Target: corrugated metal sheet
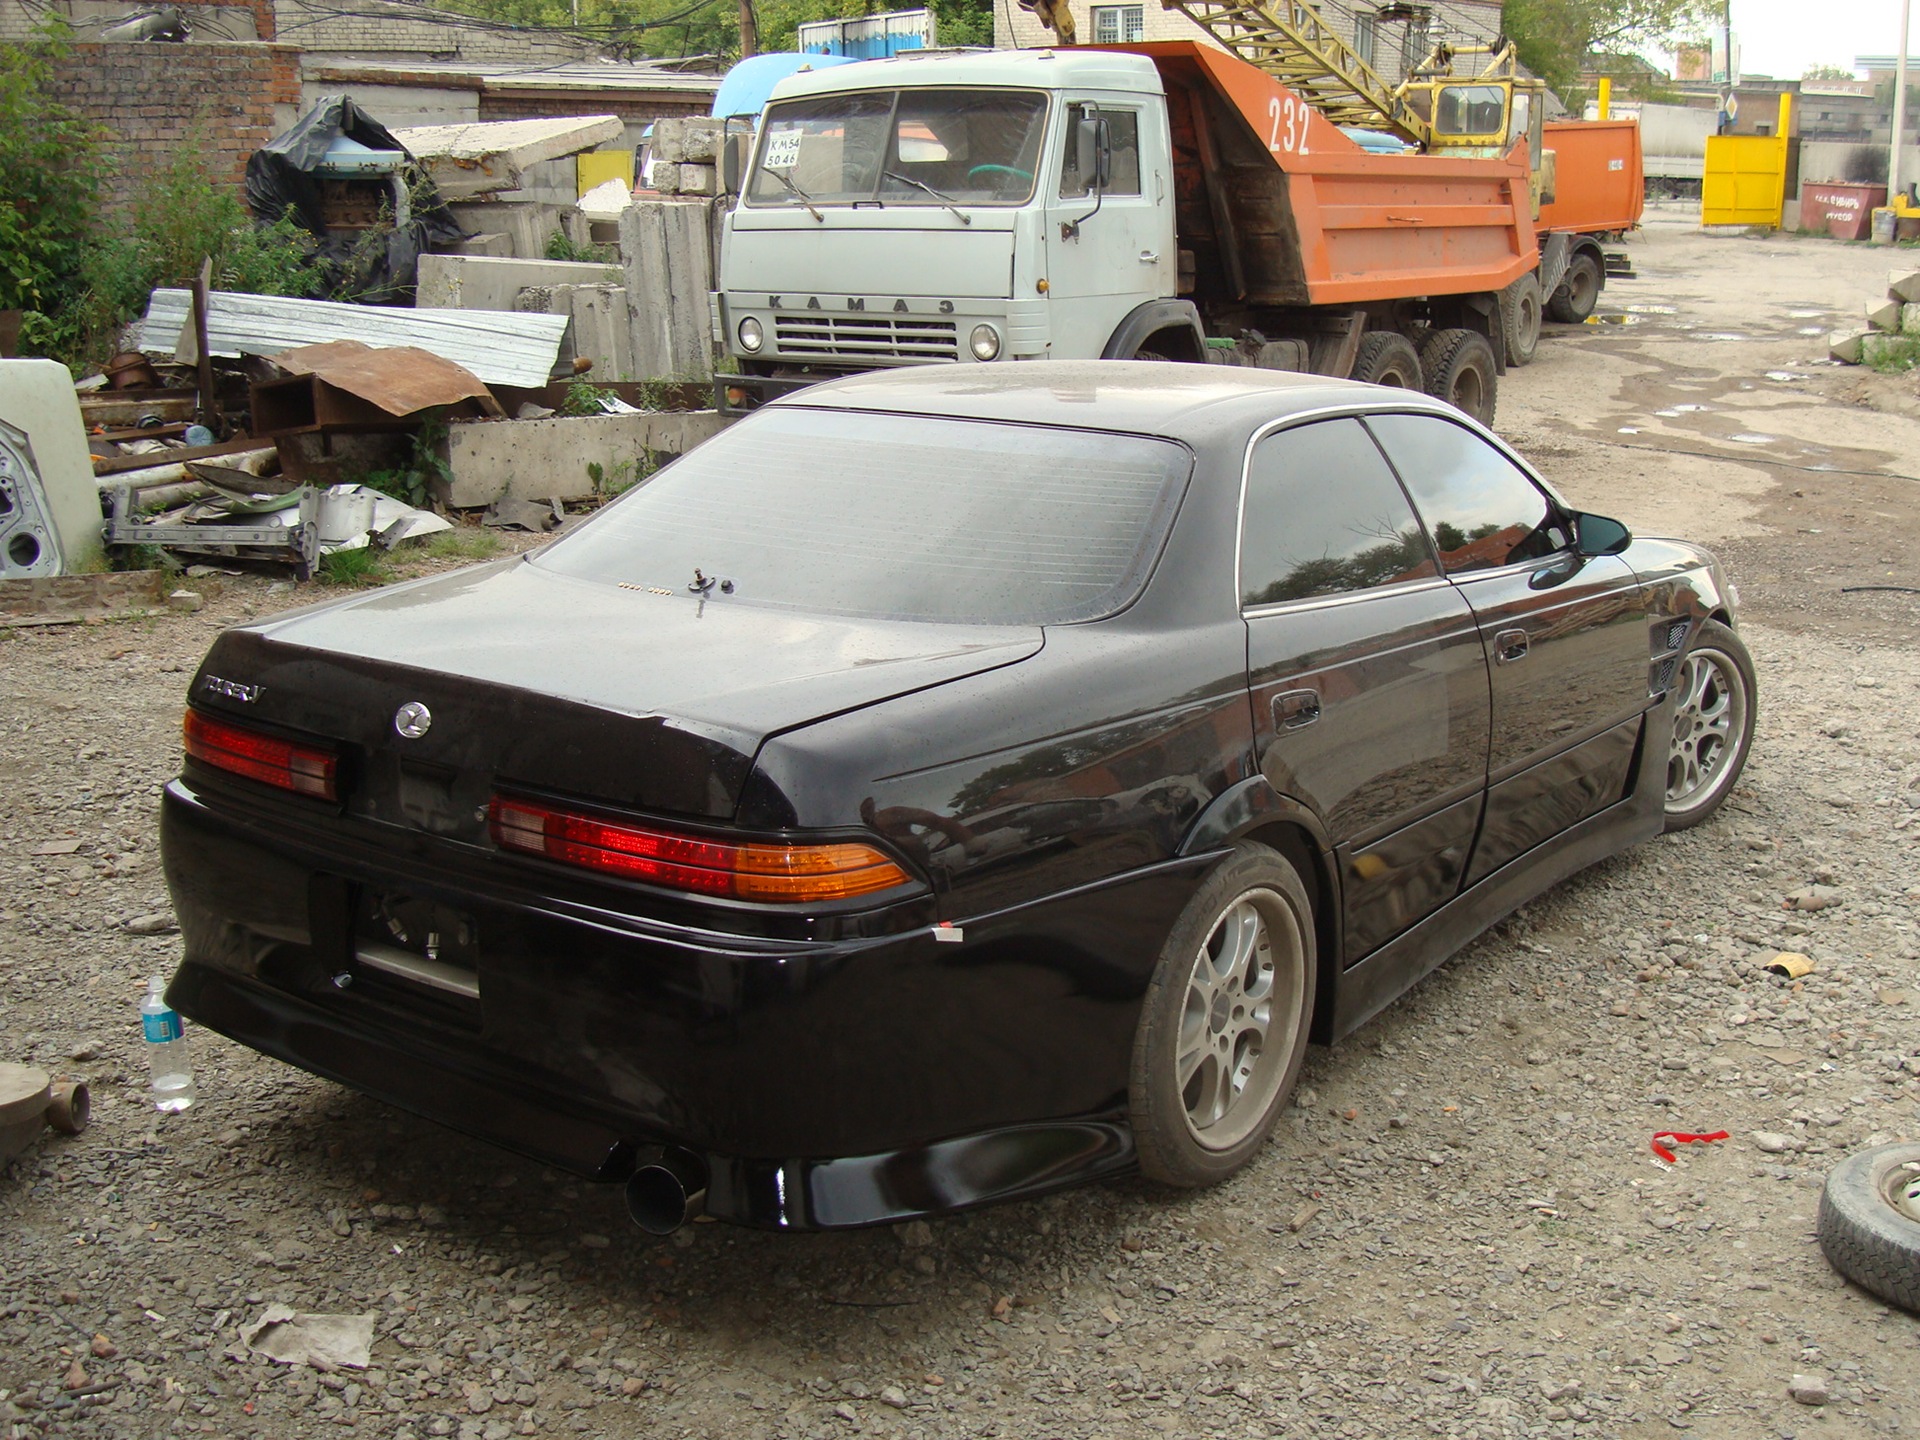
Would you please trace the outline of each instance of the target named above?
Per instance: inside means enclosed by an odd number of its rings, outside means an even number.
[[[486,383],[532,388],[545,384],[559,360],[569,321],[568,316],[513,312],[390,308],[301,299],[215,292],[210,297],[208,324],[210,354],[230,358],[245,354],[267,356],[301,346],[351,338],[376,347],[414,346],[460,365]],[[154,290],[141,331],[140,348],[148,354],[173,355],[181,329],[191,315],[190,292],[183,289]]]

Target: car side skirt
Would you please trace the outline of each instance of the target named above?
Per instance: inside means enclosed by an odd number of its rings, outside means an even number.
[[[1643,717],[1632,767],[1633,784],[1627,797],[1518,856],[1468,888],[1441,909],[1344,971],[1338,979],[1329,1032],[1323,1039],[1330,1043],[1358,1028],[1487,929],[1535,897],[1588,866],[1657,835],[1664,825],[1665,749],[1649,742],[1669,710],[1662,704]]]

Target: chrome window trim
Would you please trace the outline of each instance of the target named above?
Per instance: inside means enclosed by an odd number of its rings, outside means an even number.
[[[1242,609],[1242,617],[1248,620],[1263,619],[1278,615],[1342,606],[1365,600],[1412,594],[1451,587],[1445,576],[1436,576],[1293,600]]]

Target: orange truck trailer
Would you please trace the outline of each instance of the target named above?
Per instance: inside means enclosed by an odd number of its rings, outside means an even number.
[[[1193,41],[1125,46],[905,56],[795,75],[773,90],[750,155],[729,156],[728,170],[745,178],[723,230],[719,287],[711,298],[715,334],[742,371],[718,382],[722,407],[736,414],[786,390],[849,371],[940,361],[998,365],[1061,358],[1160,358],[1294,369],[1425,389],[1490,420],[1506,353],[1503,306],[1512,287],[1532,284],[1540,258],[1529,177],[1542,140],[1537,111],[1506,146],[1480,153],[1368,150],[1303,94],[1233,55]],[[1473,95],[1454,96],[1436,91],[1432,123],[1467,133],[1486,122]]]
[[[1541,256],[1540,285],[1547,317],[1567,323],[1582,323],[1592,314],[1608,275],[1631,277],[1632,269],[1624,252],[1605,250],[1603,244],[1640,225],[1644,202],[1644,178],[1640,127],[1636,119],[1550,121],[1544,125],[1544,144],[1554,155],[1551,197],[1543,197],[1536,225]]]

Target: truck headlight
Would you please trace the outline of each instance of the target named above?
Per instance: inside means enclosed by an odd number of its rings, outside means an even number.
[[[737,331],[738,342],[742,350],[751,353],[757,353],[764,345],[764,334],[762,325],[756,318],[749,316],[740,321]]]
[[[1001,340],[997,331],[990,325],[984,323],[975,326],[970,335],[970,349],[976,359],[984,362],[994,360],[1000,352]]]

